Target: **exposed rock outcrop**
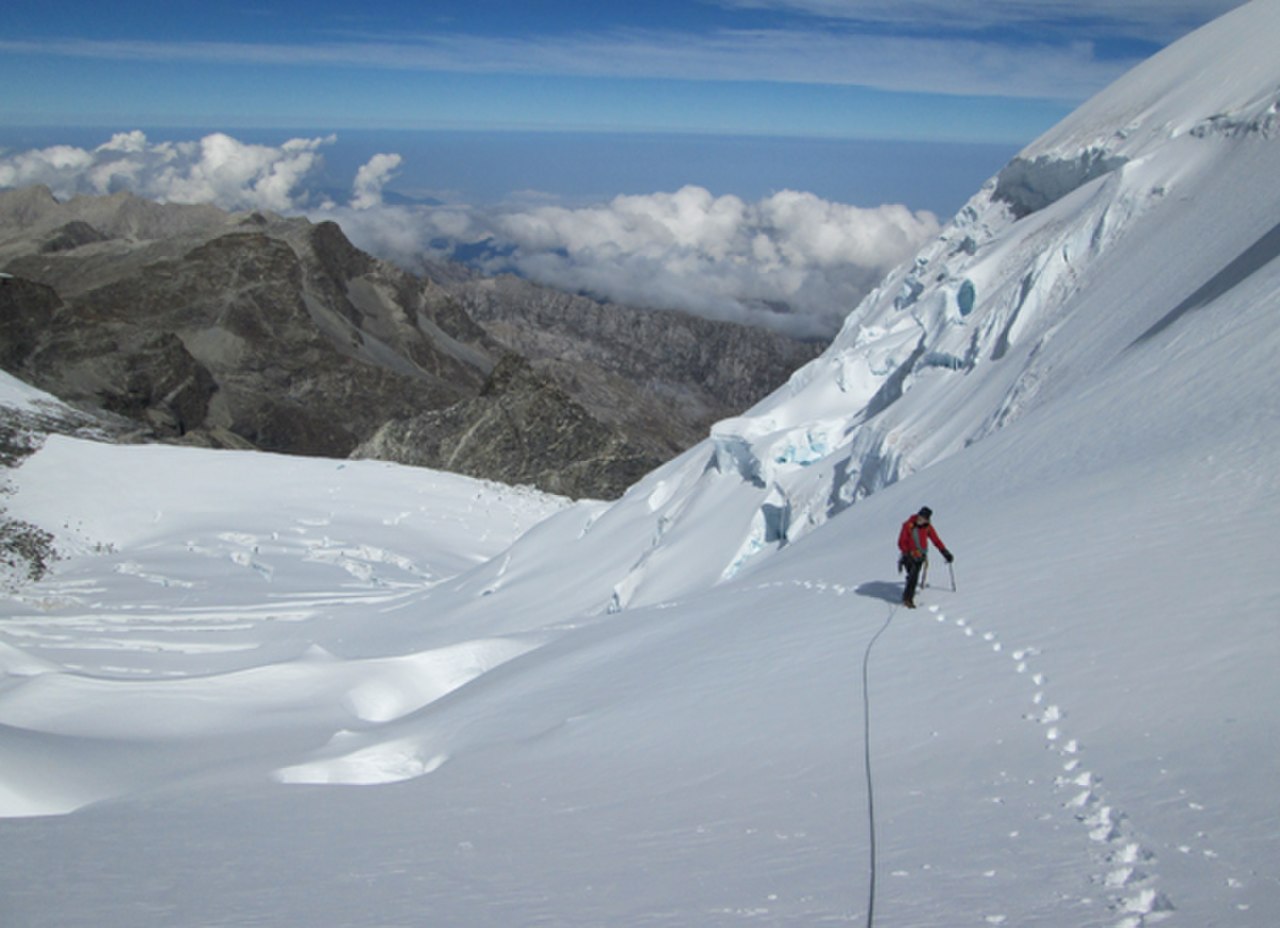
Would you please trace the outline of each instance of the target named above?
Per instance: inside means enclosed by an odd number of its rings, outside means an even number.
[[[497,470],[510,482],[531,484],[551,492],[573,497],[595,496],[613,498],[663,461],[596,418],[551,380],[538,374],[525,358],[510,353],[500,362],[478,396],[442,410],[425,413],[414,418],[389,422],[356,451],[356,456],[391,460],[483,477]]]
[[[766,330],[714,321],[682,313],[640,309],[598,302],[507,276],[458,282],[448,287],[468,313],[508,349],[529,358],[537,371],[555,382],[604,421],[623,429],[650,453],[665,459],[705,437],[714,421],[739,414],[820,352],[822,344],[797,341]]]

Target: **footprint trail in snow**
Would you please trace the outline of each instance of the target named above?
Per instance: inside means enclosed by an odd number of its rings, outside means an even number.
[[[1031,707],[1022,717],[1042,727],[1046,746],[1060,758],[1060,771],[1052,783],[1056,800],[1084,829],[1092,846],[1097,869],[1092,881],[1106,894],[1106,903],[1117,919],[1111,928],[1144,928],[1170,917],[1175,905],[1159,888],[1156,873],[1157,857],[1133,835],[1126,815],[1109,801],[1100,777],[1087,767],[1085,749],[1065,725],[1069,713],[1049,696],[1047,675],[1035,669],[1035,659],[1043,652],[1029,646],[1008,651],[994,632],[978,630],[967,618],[949,618],[937,604],[924,607],[942,625],[952,627],[989,648],[993,655],[1011,658],[1014,672],[1032,684]],[[792,582],[809,590],[842,596],[855,590],[824,581]],[[988,918],[990,924],[1001,924],[1005,916],[995,915]]]
[[[1061,804],[1086,831],[1099,867],[1094,881],[1107,893],[1107,905],[1119,916],[1114,928],[1142,928],[1166,918],[1175,909],[1167,896],[1158,889],[1155,873],[1156,856],[1131,835],[1127,816],[1108,801],[1101,778],[1086,766],[1084,748],[1065,726],[1068,713],[1050,698],[1045,674],[1034,669],[1035,658],[1041,654],[1040,649],[1028,647],[1009,651],[1016,673],[1032,683],[1031,709],[1022,716],[1043,729],[1046,746],[1061,758],[1061,771],[1053,783]],[[979,633],[966,618],[949,619],[937,604],[926,607],[939,624],[954,626],[969,638],[978,637],[997,655],[1006,653],[995,632]]]

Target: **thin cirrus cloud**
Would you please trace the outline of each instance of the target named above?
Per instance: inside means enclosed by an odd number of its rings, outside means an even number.
[[[972,33],[995,29],[1028,29],[1063,40],[1086,33],[1096,38],[1133,39],[1163,44],[1244,3],[1244,0],[715,0],[723,8],[741,10],[775,10],[840,21],[915,31],[925,29],[955,33]]]
[[[1238,0],[879,0],[692,0],[648,13],[644,5],[599,5],[588,26],[555,3],[506,27],[504,18],[459,4],[434,32],[426,14],[395,6],[342,17],[321,10],[292,30],[261,30],[233,17],[220,20],[215,34],[200,20],[177,18],[162,31],[143,17],[118,22],[96,7],[86,7],[80,33],[49,32],[39,20],[7,29],[0,42],[16,92],[9,108],[28,96],[46,110],[71,112],[91,89],[154,67],[158,77],[116,93],[134,97],[170,96],[166,110],[215,106],[203,89],[211,82],[235,81],[249,67],[276,69],[277,75],[255,75],[245,106],[287,74],[295,109],[317,117],[364,94],[355,111],[376,110],[389,93],[396,98],[389,112],[430,113],[462,85],[424,82],[397,92],[381,74],[457,75],[560,79],[595,89],[614,80],[614,100],[621,109],[632,99],[669,94],[671,86],[786,85],[933,97],[1072,104],[1093,94],[1161,46],[1238,4]],[[157,102],[147,111],[107,98],[81,105],[135,112],[140,122],[165,109]],[[500,108],[501,87],[474,82],[465,88],[488,102],[472,109]],[[619,116],[551,114],[552,122],[617,121]],[[650,128],[687,128],[676,113],[650,120]],[[69,78],[50,62],[77,60],[84,66]],[[33,64],[45,77],[23,87]],[[128,62],[129,69],[95,67],[94,63]],[[182,64],[200,65],[199,78],[182,72]],[[721,100],[704,95],[705,109],[714,110]],[[903,96],[897,103],[908,109],[917,101]],[[320,117],[310,125],[337,125]]]
[[[689,185],[676,191],[618,197],[596,205],[571,208],[551,203],[480,207],[465,204],[399,205],[385,203],[382,191],[402,163],[398,154],[377,154],[357,170],[345,203],[311,188],[324,150],[334,137],[293,139],[279,146],[248,144],[222,132],[191,141],[152,141],[139,131],[118,134],[96,149],[63,145],[0,156],[0,188],[46,184],[58,198],[129,191],[160,201],[209,203],[230,209],[263,209],[335,220],[360,247],[413,269],[424,259],[448,258],[461,245],[477,255],[475,265],[488,272],[514,272],[542,283],[634,305],[685,310],[710,317],[768,326],[800,336],[827,336],[886,271],[915,252],[940,229],[935,215],[894,204],[867,210],[829,201],[810,193],[782,190],[754,202]]]
[[[1089,42],[1005,44],[966,37],[890,36],[789,29],[723,30],[706,33],[652,30],[621,30],[548,36],[510,37],[469,34],[435,34],[406,39],[374,39],[306,44],[206,41],[102,40],[87,39],[0,40],[0,51],[25,55],[140,62],[191,62],[299,67],[342,67],[378,70],[700,81],[759,82],[864,87],[897,92],[1077,100],[1093,93],[1135,63],[1137,59],[1099,60]]]

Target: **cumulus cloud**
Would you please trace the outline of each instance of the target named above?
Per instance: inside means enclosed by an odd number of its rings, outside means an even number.
[[[617,197],[605,204],[576,208],[551,205],[484,210],[466,207],[385,208],[376,212],[338,209],[331,214],[360,245],[409,264],[419,256],[449,257],[465,246],[476,266],[489,273],[512,272],[542,283],[632,305],[686,310],[714,318],[765,325],[803,336],[827,336],[837,329],[844,317],[889,269],[912,255],[940,230],[936,217],[895,204],[868,209],[827,201],[807,192],[782,191],[752,203],[732,195],[716,196],[702,187],[687,186],[677,191]]]
[[[365,164],[358,169],[353,186],[353,194],[350,206],[355,209],[368,209],[383,205],[383,188],[394,176],[395,170],[400,166],[402,159],[400,155],[394,154],[376,154]]]
[[[153,142],[140,132],[120,133],[93,150],[59,146],[0,157],[0,187],[47,184],[59,198],[128,190],[158,201],[214,204],[229,209],[262,209],[337,221],[358,246],[414,270],[425,260],[462,259],[486,273],[512,272],[548,285],[637,306],[686,310],[715,318],[762,324],[802,336],[830,336],[847,314],[890,268],[908,258],[940,229],[936,216],[894,204],[869,209],[827,201],[810,193],[784,190],[754,202],[691,185],[673,192],[620,196],[602,204],[573,208],[540,201],[485,208],[463,204],[388,205],[382,191],[403,162],[398,154],[377,154],[356,171],[348,204],[336,204],[309,189],[330,138],[295,139],[278,146],[250,145],[218,132],[196,141]]]
[[[302,201],[302,181],[320,164],[320,149],[336,138],[292,139],[279,146],[247,144],[223,133],[212,133],[197,141],[151,142],[143,132],[136,131],[114,135],[109,141],[91,150],[59,145],[0,158],[0,186],[11,187],[45,184],[61,199],[81,194],[98,195],[127,190],[161,202],[210,203],[229,209],[260,209],[286,211],[297,208]]]

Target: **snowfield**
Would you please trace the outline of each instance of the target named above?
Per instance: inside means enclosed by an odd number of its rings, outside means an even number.
[[[1280,578],[1275,567],[1280,506],[1280,143],[1280,3],[1254,0],[1150,60],[1031,146],[922,251],[852,312],[834,345],[775,394],[606,506],[392,465],[53,439],[10,476],[7,513],[53,532],[66,558],[0,603],[0,913],[6,926],[814,926],[1275,926],[1280,920]],[[894,543],[902,520],[926,503],[957,563],[934,563],[918,610],[902,609]],[[8,380],[4,403],[31,402]]]

